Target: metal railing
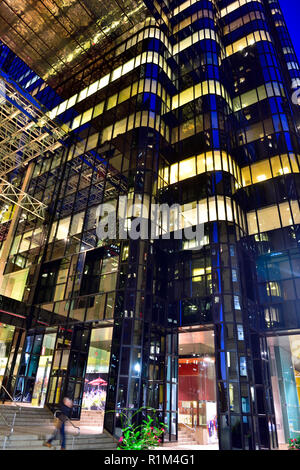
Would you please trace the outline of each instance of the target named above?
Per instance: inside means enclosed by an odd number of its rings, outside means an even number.
[[[190,430],[194,432],[196,432],[196,428],[191,427],[184,423],[179,423],[181,424]]]
[[[15,422],[16,418],[17,412],[21,412],[21,407],[15,404],[15,402],[13,398],[3,384],[0,386],[0,390],[3,389],[4,391],[8,396],[12,402],[14,407],[16,407],[17,408],[14,414],[13,419],[11,425],[7,422],[6,418],[4,417],[2,413],[0,413],[0,415],[4,422],[7,427],[10,428],[10,432],[9,435],[5,435],[3,445],[3,450],[5,449],[7,442],[13,433],[14,431]]]
[[[72,446],[72,451],[74,447],[74,444],[75,438],[79,436],[80,434],[80,427],[74,425],[72,421],[68,417],[64,415],[67,421],[72,425],[74,429],[77,429],[77,434],[75,435],[73,435]],[[61,411],[60,410],[56,410],[54,413],[54,417],[57,418],[57,413],[61,413]]]

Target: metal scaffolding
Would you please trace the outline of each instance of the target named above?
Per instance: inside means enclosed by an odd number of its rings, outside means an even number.
[[[28,94],[15,84],[10,83],[3,75],[0,70],[0,78],[1,82],[0,89],[0,178],[13,170],[50,151],[54,151],[63,144],[62,140],[68,132],[67,128],[59,125],[48,117],[39,104]]]
[[[2,178],[0,178],[0,190],[1,192],[0,197],[9,203],[20,206],[24,210],[41,219],[44,219],[45,211],[47,206],[23,191]]]
[[[43,220],[47,206],[15,186],[5,179],[6,175],[17,168],[26,165],[32,160],[36,158],[41,157],[47,152],[53,152],[63,145],[63,138],[68,134],[68,128],[65,126],[61,126],[46,116],[47,110],[42,108],[42,106],[27,93],[9,79],[4,72],[0,70],[0,198],[5,201],[11,204],[16,204],[26,211]]]

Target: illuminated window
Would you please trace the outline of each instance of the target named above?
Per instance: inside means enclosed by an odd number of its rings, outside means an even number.
[[[271,170],[269,160],[267,160],[254,164],[251,166],[252,178],[253,184],[258,183],[266,180],[272,178]]]
[[[196,175],[196,162],[195,158],[190,158],[179,163],[179,181],[192,177]]]
[[[277,229],[281,226],[279,216],[278,207],[276,206],[272,206],[270,207],[269,207],[258,210],[258,221],[260,233],[261,232]]]

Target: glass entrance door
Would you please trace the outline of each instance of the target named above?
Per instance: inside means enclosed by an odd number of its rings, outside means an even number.
[[[3,378],[6,368],[12,341],[15,329],[15,327],[1,323],[0,324],[0,386],[1,386]]]
[[[194,443],[200,445],[218,445],[218,439],[217,421],[216,388],[215,359],[214,336],[213,331],[191,331],[187,330],[179,334],[179,364],[178,371],[179,381],[178,416],[179,432],[179,443],[180,441],[180,435],[190,435],[193,439]]]
[[[32,398],[32,405],[35,406],[44,407],[45,402],[47,393],[49,377],[52,363],[55,345],[56,337],[56,332],[51,334],[47,334],[44,336],[38,368]]]
[[[96,420],[97,426],[103,427],[103,422],[105,409],[107,390],[108,378],[111,350],[111,345],[113,329],[112,327],[92,329],[85,379],[84,391],[82,405],[82,409],[86,412],[95,412],[99,419]]]
[[[279,444],[285,444],[290,439],[300,438],[300,335],[282,336],[268,338],[268,344],[271,360],[271,372],[272,388],[276,420],[276,425]]]

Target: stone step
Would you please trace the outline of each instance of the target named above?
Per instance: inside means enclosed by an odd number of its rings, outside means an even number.
[[[53,415],[49,414],[38,414],[32,413],[34,414],[19,412],[15,413],[7,412],[2,412],[0,409],[0,414],[3,416],[12,416],[16,415],[17,418],[23,418],[42,419],[49,419],[53,418]]]
[[[66,439],[66,445],[67,449],[81,450],[90,449],[99,449],[97,450],[105,449],[112,450],[116,448],[117,444],[110,439],[106,440],[95,440],[91,438],[83,440],[79,438],[75,438],[73,445],[73,439]],[[26,449],[30,450],[37,449],[49,449],[42,445],[46,439],[42,439],[35,436],[35,439],[24,439],[24,435],[21,439],[9,439],[6,444],[6,449],[13,450],[19,450]],[[56,448],[60,448],[60,443],[55,441],[51,449]],[[4,439],[0,439],[0,449],[3,447]]]
[[[14,427],[14,432],[6,442],[6,449],[10,450],[60,450],[60,441],[55,441],[51,449],[42,445],[52,434],[54,429],[53,423],[54,419],[52,414],[49,410],[41,408],[22,407],[21,411],[17,412]],[[92,413],[88,415],[83,413],[82,421],[73,421],[73,425],[77,427],[81,427],[82,434],[78,435],[76,431],[69,422],[67,423],[66,438],[66,442],[67,450],[99,450],[103,449],[110,450],[116,449],[117,443],[109,434],[101,433],[104,418],[98,415],[93,416]],[[17,410],[12,406],[0,406],[0,414],[3,415],[10,426]],[[5,443],[5,436],[9,436],[9,428],[2,423],[0,415],[0,451]],[[91,428],[96,428],[100,428],[98,432],[94,434]]]

